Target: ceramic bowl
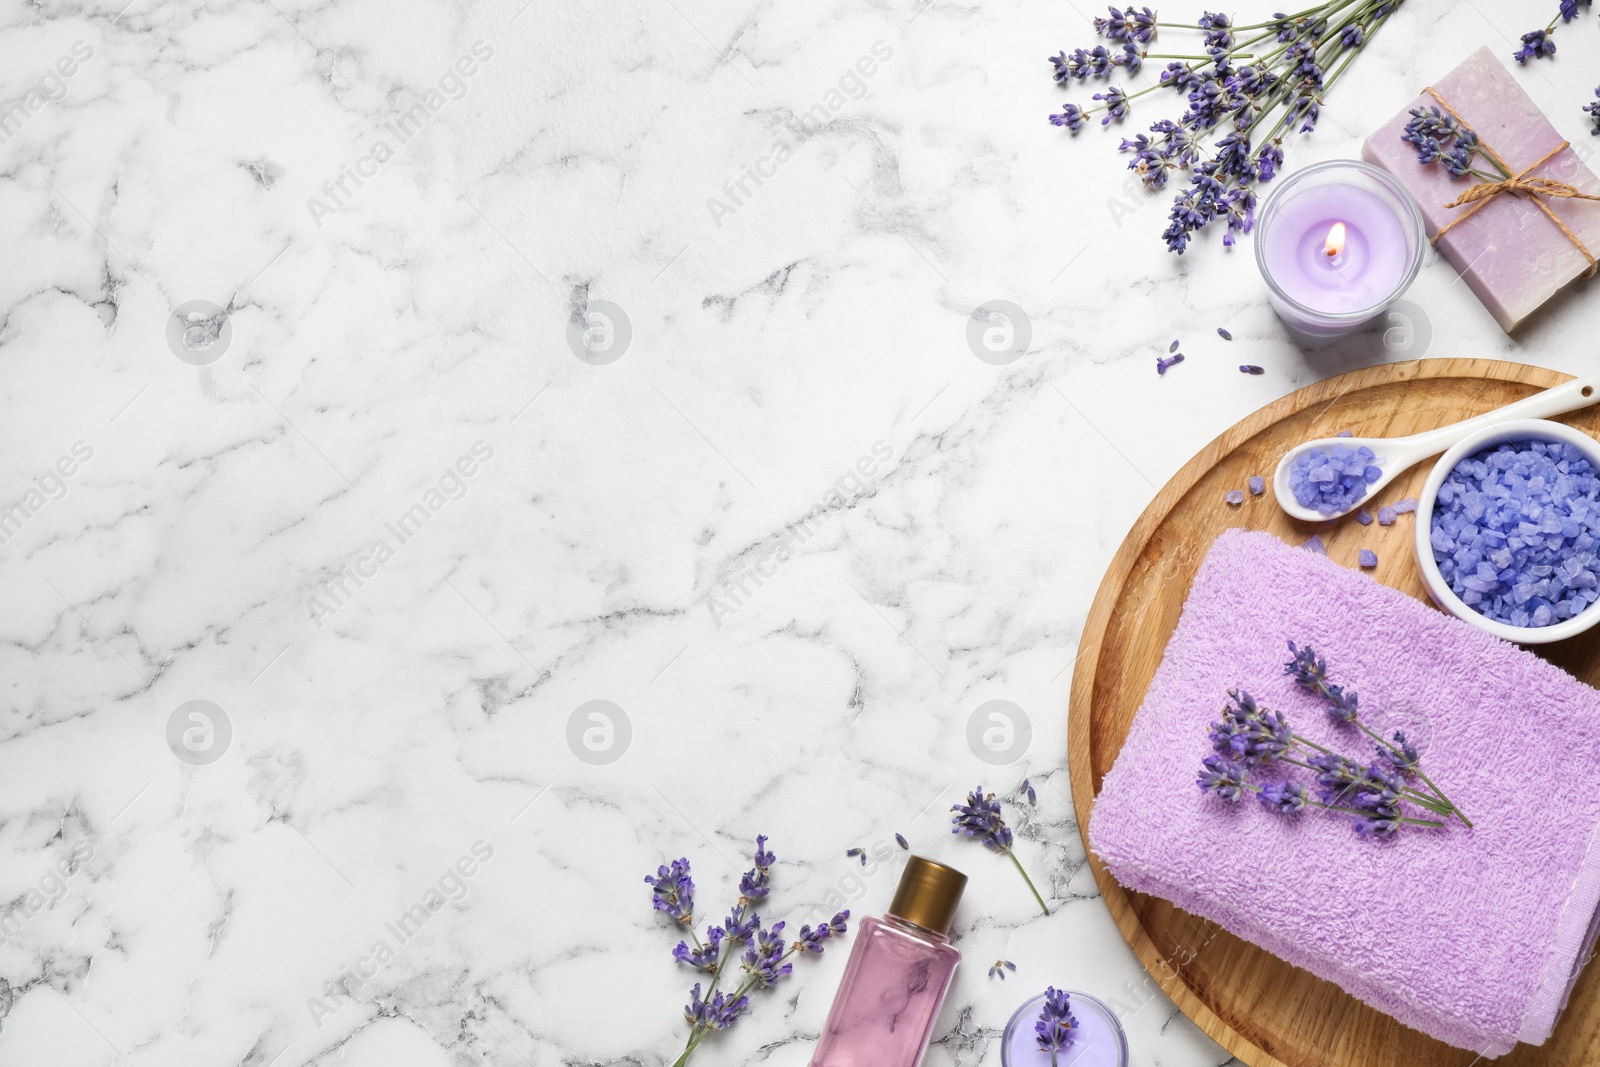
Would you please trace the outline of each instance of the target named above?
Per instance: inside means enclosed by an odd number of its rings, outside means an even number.
[[[1441,609],[1486,632],[1517,643],[1538,644],[1555,642],[1580,634],[1600,622],[1600,601],[1571,618],[1545,627],[1517,627],[1489,619],[1465,603],[1447,584],[1435,561],[1431,544],[1432,517],[1440,485],[1462,460],[1505,441],[1534,440],[1569,443],[1581,449],[1596,469],[1600,471],[1600,443],[1585,433],[1565,424],[1544,420],[1508,420],[1468,436],[1443,454],[1434,466],[1419,497],[1414,526],[1414,545],[1417,564],[1430,596]]]

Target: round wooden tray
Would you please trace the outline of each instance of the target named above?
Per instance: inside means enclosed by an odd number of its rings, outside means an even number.
[[[1124,540],[1098,590],[1079,647],[1070,698],[1069,767],[1078,823],[1085,840],[1094,799],[1122,744],[1174,628],[1197,567],[1220,531],[1234,526],[1268,530],[1295,544],[1319,532],[1334,560],[1354,567],[1361,546],[1378,551],[1377,580],[1427,601],[1413,561],[1411,515],[1388,527],[1358,525],[1353,518],[1327,525],[1292,521],[1271,497],[1270,476],[1280,456],[1295,443],[1347,429],[1362,437],[1410,434],[1483,412],[1567,380],[1569,375],[1521,364],[1488,360],[1430,359],[1355,371],[1308,386],[1248,416],[1203,449],[1164,486]],[[1091,854],[1090,864],[1109,911],[1144,966],[1185,1013],[1225,1049],[1253,1067],[1467,1067],[1481,1059],[1413,1031],[1325,982],[1160,899],[1124,890]],[[1522,1045],[1495,1063],[1520,1067],[1576,1067],[1600,1064],[1600,967],[1590,967],[1580,981],[1552,1039],[1540,1048]],[[1592,685],[1600,682],[1599,629],[1536,651]],[[1426,461],[1385,489],[1374,505],[1417,495],[1432,465]],[[1253,473],[1268,478],[1268,492],[1235,509],[1223,503],[1225,490],[1243,487]],[[1590,408],[1561,419],[1600,437],[1600,408]]]

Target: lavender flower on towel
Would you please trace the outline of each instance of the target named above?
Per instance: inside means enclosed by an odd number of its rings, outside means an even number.
[[[1263,805],[1271,810],[1285,814],[1290,814],[1303,808],[1309,799],[1307,790],[1303,785],[1293,782],[1275,782],[1264,787],[1257,797]]]
[[[1428,790],[1407,789],[1408,798],[1442,815],[1458,817],[1469,829],[1473,824],[1422,770],[1418,750],[1406,743],[1403,735],[1397,735],[1394,742],[1387,740],[1360,721],[1357,694],[1329,681],[1327,663],[1309,646],[1299,647],[1292,640],[1287,644],[1293,658],[1285,664],[1285,671],[1303,689],[1323,699],[1327,713],[1337,723],[1354,725],[1378,743],[1380,755],[1393,764],[1403,778],[1418,777]]]
[[[1385,836],[1395,833],[1403,823],[1437,828],[1445,824],[1434,820],[1405,816],[1401,804],[1406,801],[1443,816],[1451,813],[1437,798],[1407,787],[1403,767],[1415,766],[1416,749],[1405,747],[1403,735],[1397,735],[1398,746],[1394,759],[1365,766],[1295,733],[1282,713],[1262,707],[1248,692],[1232,688],[1218,721],[1210,726],[1209,737],[1215,753],[1205,758],[1196,781],[1202,792],[1213,792],[1224,801],[1237,804],[1245,795],[1253,792],[1266,810],[1289,816],[1309,806],[1352,816],[1358,833]],[[1288,779],[1257,784],[1250,780],[1251,771],[1277,763],[1314,771],[1318,788],[1317,799],[1313,800],[1305,785]],[[1304,668],[1313,673],[1323,670],[1318,660]]]
[[[990,850],[1009,856],[1046,916],[1050,914],[1048,906],[1030,878],[1012,848],[1014,837],[1002,814],[1001,805],[993,793],[985,793],[981,785],[968,795],[966,804],[953,805],[952,833],[978,839]]]
[[[1326,709],[1331,718],[1344,723],[1354,722],[1359,715],[1357,694],[1353,692],[1346,694],[1342,688],[1328,682],[1325,661],[1317,657],[1312,647],[1298,648],[1292,640],[1288,645],[1293,658],[1285,667],[1285,673],[1292,675],[1300,687],[1323,698],[1327,705]]]
[[[1217,754],[1205,758],[1197,783],[1203,792],[1213,791],[1224,800],[1234,803],[1239,801],[1247,787],[1248,769]]]
[[[688,859],[680,858],[644,878],[652,888],[652,906],[688,929],[694,946],[681,940],[672,953],[675,959],[711,977],[704,993],[698,981],[683,1012],[690,1030],[687,1042],[673,1067],[682,1067],[710,1033],[729,1028],[751,1009],[750,993],[771,988],[792,973],[794,955],[821,955],[824,942],[847,932],[849,911],[843,911],[818,928],[801,927],[798,940],[790,943],[783,938],[784,921],[765,926],[752,906],[770,894],[770,876],[776,857],[766,848],[767,836],[757,836],[753,866],[740,881],[740,895],[722,926],[708,926],[704,941],[694,931],[694,888]],[[740,958],[745,975],[731,992],[717,989],[735,956]]]

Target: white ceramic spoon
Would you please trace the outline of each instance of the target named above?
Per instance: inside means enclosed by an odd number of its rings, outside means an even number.
[[[1577,410],[1600,402],[1600,372],[1580,377],[1487,413],[1429,431],[1404,437],[1340,437],[1316,439],[1297,446],[1280,460],[1273,477],[1274,492],[1282,509],[1294,518],[1316,522],[1339,518],[1363,506],[1398,475],[1424,459],[1442,453],[1470,434],[1511,419],[1543,419]],[[1295,457],[1312,448],[1342,446],[1356,448],[1366,445],[1379,457],[1382,474],[1359,501],[1342,511],[1325,513],[1300,505],[1290,488],[1289,473]]]

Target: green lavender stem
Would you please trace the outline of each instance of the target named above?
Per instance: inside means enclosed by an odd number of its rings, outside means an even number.
[[[684,1067],[693,1052],[712,1030],[696,1027],[692,1032],[684,1051],[674,1063],[673,1067]],[[736,1000],[752,992],[756,986],[756,978],[752,975],[747,975],[735,989],[731,999]],[[777,964],[781,965],[798,951],[798,947],[791,947],[778,959]],[[724,957],[723,961],[719,963],[713,981],[713,989],[716,980],[720,979],[722,967],[728,957]],[[706,999],[712,994],[708,991]]]
[[[1008,849],[1007,854],[1011,859],[1046,916],[1050,915],[1050,910],[1031,879],[1013,851]]]
[[[1409,788],[1403,788],[1400,794],[1403,799],[1442,816],[1460,815],[1455,808],[1446,801],[1439,799]],[[1320,774],[1318,769],[1310,764],[1285,756],[1282,761]]]
[[[1419,763],[1415,768],[1416,773],[1441,801],[1450,806],[1450,812],[1445,814],[1453,814],[1460,819],[1468,828],[1472,828],[1473,824],[1465,815],[1423,771]],[[1358,719],[1354,722],[1365,733],[1387,747],[1393,752],[1400,754],[1400,750],[1395,746],[1370,729]]]
[[[1326,804],[1313,800],[1305,800],[1306,804],[1320,809],[1364,817],[1368,817],[1373,813],[1364,811]],[[1403,817],[1398,821],[1409,824],[1437,828],[1444,826],[1444,823],[1432,820]],[[1264,788],[1245,782],[1241,785],[1246,789],[1258,793],[1264,792]]]

